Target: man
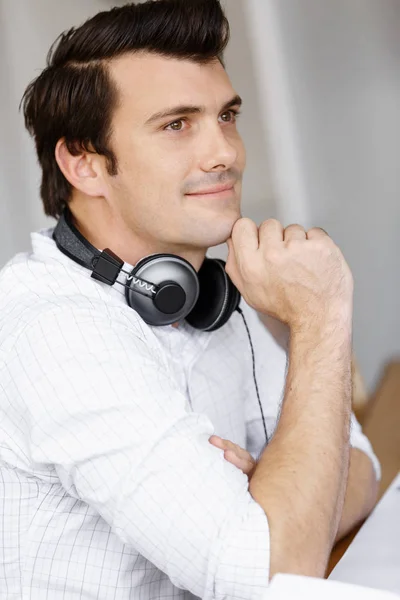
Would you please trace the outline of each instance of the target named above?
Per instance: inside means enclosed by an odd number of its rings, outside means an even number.
[[[34,138],[43,175],[41,193],[46,213],[70,224],[72,244],[66,249],[62,236],[51,230],[33,234],[33,253],[16,257],[1,272],[0,287],[2,536],[0,588],[2,597],[42,599],[115,598],[259,598],[276,571],[323,576],[333,542],[368,514],[375,500],[379,466],[355,419],[350,434],[351,392],[352,276],[339,250],[322,230],[287,227],[268,219],[260,228],[240,214],[241,183],[246,155],[235,123],[241,102],[224,69],[221,56],[228,39],[228,26],[218,1],[162,0],[113,9],[62,35],[50,54],[46,70],[28,87],[24,99],[25,121]],[[128,304],[131,285],[145,285],[150,296],[156,287],[131,275],[107,285],[90,277],[117,265],[119,277],[146,256],[157,254],[178,255],[189,270],[200,271],[208,248],[229,241],[227,271],[244,298],[225,325],[209,333],[182,319],[164,326],[153,326]],[[281,320],[290,327],[289,364],[285,387],[286,355],[259,322],[254,308]],[[77,258],[81,244],[92,253],[89,263]],[[264,427],[271,440],[265,449]],[[215,297],[206,295],[206,310]]]

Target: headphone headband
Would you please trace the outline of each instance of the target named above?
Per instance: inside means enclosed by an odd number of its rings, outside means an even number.
[[[80,232],[74,225],[72,221],[72,216],[68,207],[66,207],[59,220],[53,232],[53,238],[59,250],[71,259],[89,270],[93,270],[94,266],[94,259],[100,257],[101,252],[90,243]]]

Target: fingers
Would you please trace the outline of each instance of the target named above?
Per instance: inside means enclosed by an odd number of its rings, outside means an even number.
[[[213,445],[221,449],[225,449],[225,440],[216,435],[212,435],[209,439],[209,442]]]
[[[256,462],[248,451],[228,440],[223,439],[214,435],[209,438],[210,443],[224,451],[224,458],[232,464],[243,471],[247,475],[251,474],[256,465]]]
[[[229,462],[241,470],[244,474],[249,475],[255,467],[256,463],[252,457],[248,458],[242,458],[238,457],[234,451],[230,450],[226,450],[224,453],[224,458]]]
[[[284,231],[281,223],[275,219],[268,219],[262,223],[259,229],[259,233],[260,243],[261,241],[265,244],[271,244],[283,241],[283,235]]]
[[[228,440],[218,437],[220,436],[212,435],[209,440],[213,445],[223,450],[231,451],[235,453],[239,458],[247,459],[250,455],[246,450],[242,448],[238,445]]]
[[[314,227],[307,232],[307,238],[308,240],[329,237],[328,233],[323,229],[318,227]]]
[[[248,218],[241,218],[235,224],[232,233],[232,237],[233,243],[228,241],[229,249],[235,248],[239,248],[243,251],[247,250],[254,251],[258,249],[261,240],[265,243],[272,243],[284,240],[286,241],[294,239],[312,239],[329,236],[325,230],[319,227],[311,228],[307,233],[304,227],[298,224],[292,224],[284,229],[281,223],[275,219],[268,219],[261,224],[258,230],[256,224]]]
[[[306,232],[304,228],[300,225],[296,224],[292,224],[287,227],[284,231],[284,240],[286,241],[297,240],[305,240],[306,238]]]

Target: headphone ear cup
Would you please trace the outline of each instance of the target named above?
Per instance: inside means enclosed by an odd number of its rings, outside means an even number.
[[[148,325],[159,326],[169,325],[185,318],[193,308],[197,301],[199,293],[199,283],[196,271],[190,263],[179,256],[168,254],[155,254],[141,259],[134,268],[126,280],[125,294],[128,305],[138,313]],[[133,278],[137,278],[152,285],[160,287],[165,295],[162,299],[159,293],[154,296],[140,294],[134,289]],[[180,308],[169,310],[163,308],[175,303],[177,292]],[[156,301],[160,298],[160,302]]]
[[[190,314],[186,317],[186,321],[193,327],[197,329],[210,332],[218,329],[227,323],[234,311],[238,308],[241,297],[239,292],[230,279],[225,270],[225,262],[219,259],[212,259],[206,258],[198,274],[200,286],[200,291],[198,300]]]

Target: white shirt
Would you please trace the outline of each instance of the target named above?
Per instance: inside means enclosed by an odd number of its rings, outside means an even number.
[[[263,449],[265,439],[253,378],[249,341],[241,316],[236,312],[224,327],[213,333],[200,332],[183,323],[178,327],[150,327],[126,304],[123,287],[117,284],[112,288],[94,281],[88,272],[57,250],[50,230],[32,235],[33,253],[17,255],[0,273],[0,523],[0,598],[40,600],[198,598],[257,599],[268,585],[270,542],[267,516],[249,494],[247,476],[224,459],[223,453],[208,442],[213,433],[247,448],[256,457]],[[258,384],[269,434],[275,429],[284,388],[286,355],[258,319],[257,314],[242,302],[254,346]],[[353,417],[351,443],[369,454],[379,475],[379,466],[368,441]]]

